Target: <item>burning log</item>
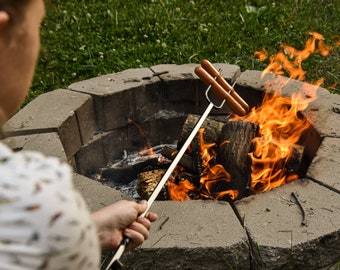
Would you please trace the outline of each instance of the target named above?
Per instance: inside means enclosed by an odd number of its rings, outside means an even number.
[[[141,198],[147,200],[151,195],[154,190],[160,181],[163,175],[165,174],[166,170],[164,169],[155,169],[138,174],[138,184],[137,191]],[[167,191],[166,187],[163,187],[162,191],[160,193],[157,198],[159,200],[164,200],[168,198]]]
[[[197,173],[197,168],[193,159],[193,158],[186,154],[185,153],[179,162],[179,164],[183,166],[187,169],[192,172]],[[174,160],[178,152],[177,150],[170,148],[172,147],[165,146],[161,152],[162,155],[167,158],[171,160]]]
[[[304,146],[298,144],[294,144],[292,147],[292,154],[289,159],[286,165],[286,169],[293,172],[300,173],[301,169],[301,165],[304,151]]]
[[[133,180],[137,178],[138,173],[148,167],[154,167],[159,166],[158,159],[156,158],[151,158],[151,159],[131,165],[123,167],[110,167],[102,168],[100,171],[101,178],[106,181],[109,181],[117,185],[125,185],[129,183]]]
[[[210,143],[214,142],[217,143],[224,124],[223,122],[217,121],[213,119],[208,117],[203,123],[202,128],[204,128],[204,135],[203,137],[205,142]],[[189,114],[183,126],[181,135],[180,136],[178,144],[178,148],[181,148],[180,147],[188,137],[191,132],[198,121],[200,117],[200,116],[192,114]]]
[[[229,121],[223,126],[219,141],[219,150],[217,156],[217,162],[221,164],[232,177],[231,188],[239,191],[238,199],[249,195],[251,191],[250,188],[251,173],[250,166],[250,160],[248,153],[252,151],[252,140],[257,134],[258,129],[254,123],[242,121]]]
[[[217,121],[213,119],[208,117],[203,123],[201,128],[205,130],[203,136],[204,142],[209,143],[217,143],[222,129],[224,124],[223,122]],[[189,114],[183,126],[181,134],[178,143],[178,149],[182,146],[189,135],[194,128],[196,124],[199,120],[200,116],[192,114]],[[191,144],[192,157],[194,170],[191,172],[196,172],[199,176],[202,171],[202,161],[200,157],[200,143],[197,134]],[[200,184],[199,183],[194,184]]]

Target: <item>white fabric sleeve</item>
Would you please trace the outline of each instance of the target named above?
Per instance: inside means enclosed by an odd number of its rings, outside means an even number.
[[[36,269],[57,270],[98,270],[100,261],[100,250],[96,230],[84,200],[73,186],[71,169],[68,164],[60,162],[57,158],[48,158],[37,152],[22,151],[15,153],[0,143],[0,270],[31,270]]]

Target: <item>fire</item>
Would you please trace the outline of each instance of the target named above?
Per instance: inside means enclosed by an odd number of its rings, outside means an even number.
[[[298,143],[300,137],[305,130],[309,128],[310,124],[307,120],[299,115],[299,112],[305,110],[310,102],[316,99],[316,93],[317,87],[323,83],[323,78],[312,84],[304,84],[303,88],[297,93],[293,93],[290,98],[281,96],[281,89],[276,89],[275,93],[271,94],[268,90],[261,105],[257,108],[253,108],[249,114],[243,117],[236,117],[240,120],[256,123],[259,127],[259,137],[254,138],[253,141],[255,150],[249,154],[252,162],[251,186],[253,193],[257,193],[272,189],[281,185],[298,179],[298,175],[288,170],[286,165],[294,153],[294,145]],[[270,57],[270,63],[262,73],[272,73],[282,75],[288,74],[291,79],[304,80],[306,72],[302,67],[302,62],[313,53],[318,53],[326,57],[332,49],[331,46],[325,45],[321,34],[314,32],[310,32],[311,37],[307,41],[303,50],[298,50],[285,44],[280,52]],[[266,58],[266,51],[259,51],[254,54],[262,61]],[[271,85],[282,85],[282,82],[274,81]]]
[[[251,186],[253,193],[265,191],[295,180],[299,177],[297,174],[286,169],[286,165],[290,159],[294,152],[294,145],[298,142],[301,135],[310,125],[308,121],[299,115],[299,111],[305,109],[308,103],[303,95],[299,94],[293,94],[291,98],[282,97],[278,91],[273,94],[267,93],[260,107],[254,109],[245,117],[237,118],[240,120],[252,122],[257,124],[259,128],[259,136],[254,138],[253,142],[255,150],[249,154],[252,162],[251,169]]]
[[[181,201],[191,199],[189,193],[196,194],[195,198],[204,199],[221,199],[226,196],[227,196],[234,200],[238,195],[238,191],[227,189],[226,188],[231,180],[231,175],[219,164],[215,164],[214,159],[216,155],[214,148],[217,144],[213,143],[206,143],[203,138],[204,129],[200,129],[198,135],[200,146],[200,155],[202,159],[202,167],[203,169],[200,175],[199,184],[195,185],[189,179],[183,179],[177,180],[183,175],[179,171],[182,171],[180,166],[176,166],[178,170],[168,181],[169,199]]]
[[[323,56],[327,56],[332,50],[332,46],[326,45],[323,41],[323,35],[312,31],[308,34],[312,36],[306,41],[304,49],[298,50],[288,45],[283,45],[280,52],[270,57],[270,62],[266,69],[262,73],[272,73],[280,75],[284,75],[287,74],[290,78],[302,81],[305,77],[306,71],[302,67],[302,62],[306,59],[312,54],[318,53]],[[268,58],[266,50],[262,50],[254,53],[255,57],[257,57],[261,62]]]
[[[304,84],[300,91],[292,94],[290,98],[281,96],[281,89],[276,89],[273,94],[268,89],[260,106],[251,110],[248,115],[241,117],[236,116],[231,120],[240,120],[252,122],[258,125],[259,135],[253,139],[254,151],[248,154],[251,160],[251,189],[254,194],[275,188],[281,185],[298,179],[298,174],[290,169],[287,165],[296,151],[301,135],[310,127],[310,123],[299,113],[308,107],[309,103],[316,99],[316,90],[323,82],[323,78],[312,84]],[[204,143],[202,130],[199,134],[203,170],[200,176],[199,186],[195,185],[188,179],[176,183],[171,180],[167,183],[171,199],[185,200],[190,199],[189,192],[199,193],[199,198],[210,199],[221,199],[227,196],[234,200],[238,195],[238,191],[228,189],[229,184],[232,180],[232,176],[220,165],[213,162],[215,144]],[[268,66],[264,70],[262,74],[271,73],[279,75],[288,75],[289,79],[304,80],[306,72],[302,66],[302,62],[312,54],[318,53],[323,56],[327,56],[332,51],[332,47],[324,43],[322,34],[310,32],[310,37],[305,44],[304,49],[298,50],[285,44],[279,53],[270,57]],[[255,51],[255,55],[261,62],[268,58],[267,50]],[[274,86],[284,85],[290,80],[284,77],[277,77],[281,81],[267,82]]]
[[[132,119],[128,119],[128,123],[131,124],[135,125],[135,126],[138,130],[139,134],[145,139],[147,146],[145,146],[142,150],[141,148],[140,155],[143,156],[147,156],[156,157],[156,155],[152,148],[152,146],[146,138],[143,128],[139,125],[133,120]]]

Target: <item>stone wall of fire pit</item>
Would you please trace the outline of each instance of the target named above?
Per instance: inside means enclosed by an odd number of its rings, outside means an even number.
[[[317,88],[318,99],[313,102],[303,114],[313,123],[304,141],[310,163],[303,178],[270,191],[245,198],[232,204],[215,201],[156,201],[151,209],[159,214],[159,220],[154,224],[150,238],[139,249],[125,254],[122,259],[128,269],[318,269],[333,264],[339,265],[340,253],[340,95],[335,95],[322,88]],[[22,109],[4,127],[11,135],[4,141],[15,150],[38,150],[48,155],[56,156],[70,163],[74,168],[75,184],[85,197],[91,209],[94,210],[128,196],[88,178],[108,163],[121,157],[124,151],[139,151],[144,142],[135,126],[128,123],[130,118],[143,127],[146,136],[151,144],[171,143],[178,138],[183,123],[188,113],[202,114],[207,105],[204,95],[205,87],[193,72],[196,65],[160,65],[149,68],[133,69],[72,84],[66,89],[59,89],[43,94]],[[275,76],[266,75],[263,79],[259,71],[241,71],[236,65],[214,64],[216,68],[221,68],[223,76],[231,83],[236,82],[235,87],[251,107],[261,103],[266,82]],[[286,79],[281,94],[289,96],[302,88],[302,82]],[[211,114],[223,116],[229,114],[228,106],[216,111]]]

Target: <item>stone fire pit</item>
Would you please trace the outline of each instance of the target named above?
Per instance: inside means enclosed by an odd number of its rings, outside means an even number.
[[[267,192],[245,198],[232,205],[225,202],[211,201],[156,201],[151,209],[159,215],[159,220],[154,224],[150,238],[137,250],[124,254],[122,260],[127,269],[320,269],[329,265],[339,264],[340,257],[340,95],[332,94],[320,87],[317,92],[319,97],[303,114],[313,123],[305,142],[311,164],[302,179]],[[178,138],[183,123],[188,113],[202,114],[207,105],[204,95],[205,87],[193,72],[195,65],[160,65],[149,68],[133,69],[72,84],[66,89],[60,89],[41,95],[17,113],[5,126],[12,134],[4,141],[15,150],[38,150],[48,155],[56,156],[70,163],[75,169],[75,185],[85,197],[92,211],[128,196],[88,178],[110,162],[120,158],[125,150],[130,152],[140,150],[143,142],[135,126],[127,123],[130,118],[142,126],[151,144],[171,143]],[[265,81],[274,76],[266,76],[262,80],[260,71],[246,71],[242,73],[237,65],[214,64],[216,68],[222,68],[222,75],[231,82],[236,81],[236,88],[250,106],[258,105],[262,99]],[[302,83],[293,80],[283,87],[283,96],[301,90]],[[228,107],[216,111],[212,114],[228,114]],[[303,216],[299,202],[306,213],[303,225]],[[292,196],[292,192],[298,197],[298,201]]]

